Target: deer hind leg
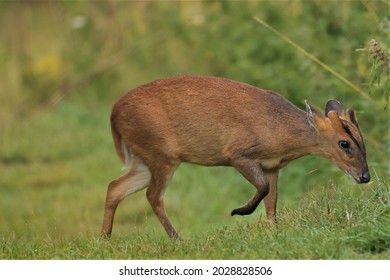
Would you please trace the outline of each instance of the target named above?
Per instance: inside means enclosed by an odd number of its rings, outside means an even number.
[[[108,187],[106,198],[104,213],[103,224],[101,234],[102,238],[107,238],[111,236],[113,223],[115,212],[119,203],[127,196],[143,189],[149,184],[151,178],[151,174],[148,168],[143,161],[138,156],[132,155],[130,170],[126,174],[111,182]]]
[[[179,239],[179,236],[170,221],[165,210],[164,203],[164,194],[168,184],[170,180],[177,165],[167,165],[159,166],[156,170],[152,170],[152,178],[147,190],[146,194],[149,202],[154,212],[163,226],[167,233],[169,237],[173,240]]]
[[[240,215],[248,215],[253,213],[263,198],[268,194],[269,190],[269,184],[267,178],[265,174],[258,163],[250,159],[241,158],[232,162],[233,167],[234,167],[251,183],[256,187],[257,191],[253,197],[249,200],[247,204],[241,207],[234,209],[231,213],[232,216],[237,214]]]

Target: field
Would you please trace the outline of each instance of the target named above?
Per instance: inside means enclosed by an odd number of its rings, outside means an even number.
[[[88,1],[18,2],[0,2],[0,63],[2,71],[0,88],[0,259],[390,259],[390,162],[389,109],[387,105],[389,91],[388,40],[388,4],[383,1],[287,1],[282,4],[269,1],[253,2],[204,2],[192,1],[162,2],[101,1],[96,4]],[[109,117],[112,104],[131,88],[158,78],[185,74],[202,74],[226,77],[277,91],[301,108],[305,98],[322,110],[328,99],[337,98],[347,107],[357,108],[361,129],[366,140],[368,161],[372,178],[370,184],[358,185],[325,159],[304,156],[281,171],[279,183],[278,219],[276,225],[267,223],[262,203],[253,215],[242,217],[230,217],[230,211],[244,204],[253,194],[254,188],[233,169],[225,167],[202,167],[183,163],[176,172],[166,193],[166,208],[172,222],[183,238],[181,242],[171,242],[149,206],[143,191],[130,196],[120,204],[115,219],[112,239],[108,241],[99,240],[107,184],[122,174],[121,163],[115,153],[110,132]],[[327,64],[334,71],[357,86],[357,90],[253,19],[253,15],[261,18]],[[369,51],[372,38],[381,43],[381,53]]]

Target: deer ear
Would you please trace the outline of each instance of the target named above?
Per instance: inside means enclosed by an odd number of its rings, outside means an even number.
[[[307,101],[308,100],[305,100],[307,116],[307,118],[309,125],[317,131],[318,131],[321,126],[323,119],[323,117],[319,110],[318,110],[310,105]]]
[[[344,127],[342,121],[336,111],[332,110],[328,113],[328,117],[330,120],[334,129],[340,133],[343,133],[344,131]]]
[[[338,101],[334,100],[329,100],[326,105],[325,110],[325,116],[326,114],[327,118],[330,111],[335,111],[340,117],[344,117],[344,113],[341,105]]]
[[[359,126],[356,113],[353,109],[351,109],[351,108],[347,110],[347,115],[346,117],[347,121],[352,122],[359,130]]]

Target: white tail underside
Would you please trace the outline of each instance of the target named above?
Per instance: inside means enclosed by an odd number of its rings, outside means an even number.
[[[122,150],[125,156],[124,164],[123,165],[122,170],[127,169],[130,167],[130,160],[131,154],[128,147],[127,146],[124,140],[122,138],[121,142]]]

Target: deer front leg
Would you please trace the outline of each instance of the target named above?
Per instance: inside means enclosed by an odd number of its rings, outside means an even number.
[[[269,193],[264,198],[264,202],[267,218],[270,221],[275,222],[276,214],[276,210],[278,191],[278,186],[277,186],[279,170],[277,170],[273,172],[269,172],[265,173],[269,183]]]
[[[232,161],[232,166],[236,168],[246,179],[256,187],[257,191],[253,197],[249,200],[247,204],[239,208],[233,210],[231,213],[232,216],[237,214],[240,215],[248,215],[253,213],[261,201],[269,192],[269,183],[265,174],[258,163],[251,159],[242,158]]]

